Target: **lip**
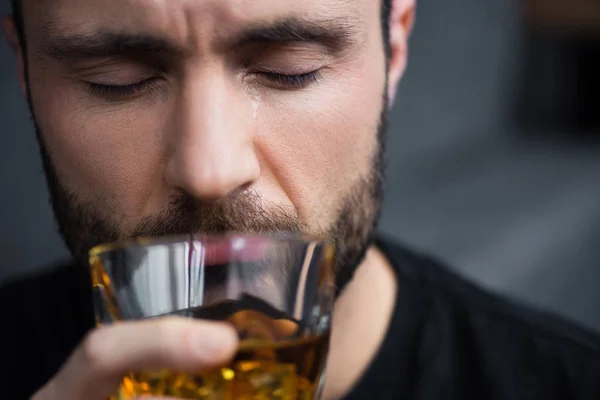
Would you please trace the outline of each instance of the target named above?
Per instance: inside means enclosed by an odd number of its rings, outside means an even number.
[[[191,241],[192,251],[195,251],[199,256],[203,258],[203,263],[207,265],[216,265],[225,264],[238,261],[249,262],[256,261],[264,257],[267,253],[269,249],[269,243],[265,238],[247,237],[238,237],[231,240],[199,241]]]

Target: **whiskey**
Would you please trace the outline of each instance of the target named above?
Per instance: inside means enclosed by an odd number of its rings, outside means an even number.
[[[256,252],[256,241],[231,242],[225,238],[198,240],[192,235],[185,247],[181,242],[139,240],[132,246],[121,244],[100,246],[89,252],[96,322],[98,326],[165,316],[175,316],[201,320],[226,322],[232,325],[239,337],[239,349],[229,364],[193,373],[172,370],[152,371],[130,371],[123,376],[118,392],[110,400],[120,400],[153,397],[198,400],[312,400],[320,394],[329,342],[330,321],[334,295],[334,248],[332,243],[310,240],[269,240],[269,251]],[[206,250],[223,247],[234,252],[206,258]],[[238,252],[241,242],[244,252]]]
[[[293,320],[261,300],[250,296],[244,296],[241,300],[221,302],[207,307],[197,307],[179,311],[169,315],[179,315],[194,318],[220,320],[230,323],[238,333],[240,340],[238,351],[230,363],[215,370],[192,374],[170,371],[148,371],[140,373],[129,373],[123,379],[116,399],[121,400],[132,399],[145,396],[158,396],[181,399],[202,400],[312,400],[318,391],[329,343],[329,331],[319,335],[303,335],[302,323]]]
[[[318,393],[329,344],[329,328],[327,320],[323,325],[319,323],[318,315],[299,321],[283,310],[277,309],[259,297],[245,294],[238,299],[222,301],[197,307],[188,308],[147,318],[157,318],[168,315],[196,319],[228,322],[235,328],[240,340],[238,351],[230,363],[217,369],[190,374],[172,370],[133,372],[124,375],[117,393],[111,400],[130,400],[149,396],[193,400],[313,400]],[[102,269],[95,269],[94,289],[101,290],[103,298],[101,318],[96,317],[99,326],[107,319],[115,323],[130,318],[118,304],[127,304],[129,313],[137,305],[126,298],[118,300],[112,284]]]
[[[329,334],[280,342],[270,342],[260,339],[250,339],[242,340],[237,354],[230,364],[216,370],[195,374],[187,374],[170,371],[137,373],[129,373],[122,381],[117,399],[131,399],[150,395],[172,397],[180,399],[211,400],[312,400],[319,388],[320,378],[328,348]]]

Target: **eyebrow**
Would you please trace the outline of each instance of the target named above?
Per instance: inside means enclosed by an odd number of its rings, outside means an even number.
[[[90,34],[65,35],[61,34],[46,34],[40,46],[44,53],[58,60],[87,59],[96,59],[116,57],[153,64],[164,64],[165,60],[180,56],[183,51],[178,45],[163,38],[145,34],[133,34],[106,30]]]
[[[338,52],[351,45],[356,41],[357,33],[356,29],[357,24],[353,24],[350,19],[346,18],[342,19],[330,19],[317,21],[313,21],[295,18],[286,18],[274,22],[270,24],[263,24],[255,26],[251,26],[234,35],[234,39],[224,40],[227,42],[234,43],[234,47],[240,47],[251,44],[273,44],[294,42],[307,43],[314,43],[322,45],[332,52]]]
[[[166,38],[143,33],[133,33],[105,30],[87,34],[67,34],[47,30],[40,47],[44,53],[58,60],[105,58],[113,57],[153,64],[164,64],[185,54],[186,50],[180,45]],[[218,47],[237,48],[254,44],[282,44],[294,42],[322,44],[330,53],[336,53],[354,44],[357,35],[356,26],[347,19],[312,21],[295,18],[287,18],[264,24],[252,25],[230,35],[217,35]]]

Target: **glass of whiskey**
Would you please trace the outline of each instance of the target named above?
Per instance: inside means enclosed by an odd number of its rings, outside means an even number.
[[[124,376],[119,389],[113,399],[121,400],[152,396],[197,400],[309,400],[318,399],[322,388],[329,343],[331,316],[335,294],[334,261],[334,244],[331,240],[289,235],[243,235],[232,234],[223,236],[193,235],[163,238],[138,238],[130,241],[97,246],[90,251],[90,263],[97,325],[115,324],[121,321],[176,316],[229,322],[237,330],[240,341],[238,351],[230,363],[214,370],[192,374],[179,371],[132,371]]]

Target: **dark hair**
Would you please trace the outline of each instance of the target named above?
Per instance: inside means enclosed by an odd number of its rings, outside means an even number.
[[[383,40],[384,44],[384,48],[386,60],[388,60],[391,54],[390,39],[390,20],[392,4],[392,0],[383,0],[382,2],[381,19]]]
[[[11,0],[12,11],[13,17],[18,35],[20,43],[22,48],[25,49],[24,29],[23,24],[23,18],[21,4],[21,0]]]
[[[383,37],[386,59],[390,56],[390,51],[389,34],[391,6],[392,0],[382,0],[382,9],[381,14],[383,33]],[[21,46],[24,50],[26,44],[24,31],[22,10],[21,3],[22,0],[11,0],[13,15]]]

